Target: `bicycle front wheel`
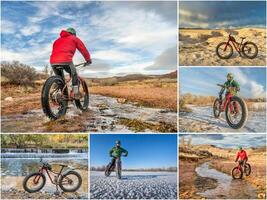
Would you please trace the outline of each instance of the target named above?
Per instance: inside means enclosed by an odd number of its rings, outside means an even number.
[[[242,170],[239,169],[239,167],[234,167],[232,170],[232,175],[233,179],[242,179],[243,174]]]
[[[61,189],[65,192],[73,192],[77,191],[80,187],[82,183],[82,179],[80,174],[78,172],[74,171],[71,171],[67,173],[60,177],[59,181],[59,185]]]
[[[23,181],[23,186],[24,190],[30,193],[32,193],[40,191],[44,186],[46,182],[46,176],[45,178],[44,174],[38,172],[36,173],[29,174],[28,177],[27,175]]]
[[[219,44],[218,44],[216,48],[216,53],[219,58],[224,59],[229,59],[233,54],[233,47],[229,44],[226,43],[228,42],[223,42]]]

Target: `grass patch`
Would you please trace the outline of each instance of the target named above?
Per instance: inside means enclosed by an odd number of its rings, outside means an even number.
[[[133,119],[120,119],[119,122],[121,124],[128,127],[131,130],[135,132],[144,132],[149,129],[150,130],[157,132],[163,132],[167,133],[177,132],[177,127],[173,125],[165,123],[166,122],[161,122],[157,124],[153,124],[145,122],[139,121],[141,120]]]

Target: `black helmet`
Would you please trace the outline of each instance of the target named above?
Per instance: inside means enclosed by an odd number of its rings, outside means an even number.
[[[116,146],[120,146],[121,144],[120,140],[116,140]]]

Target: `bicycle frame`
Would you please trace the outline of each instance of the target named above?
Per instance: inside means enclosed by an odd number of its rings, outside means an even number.
[[[231,36],[231,33],[228,38],[227,44],[225,46],[224,51],[226,51],[227,47],[230,43],[230,41],[233,45],[236,51],[240,53],[241,51],[241,47],[243,43],[244,38],[241,39],[241,43],[236,42],[233,36]]]
[[[63,78],[65,82],[65,84],[62,90],[61,95],[64,96],[64,91],[69,88],[69,84],[72,79],[70,74],[68,80],[67,78],[66,80],[64,75]],[[72,91],[70,95],[68,95],[68,96],[65,100],[69,101],[73,101],[74,99],[74,95]],[[81,77],[78,75],[78,80],[79,80],[82,85],[85,80]],[[74,66],[77,67],[84,65],[86,63],[82,63],[80,64]],[[64,74],[64,69],[63,71],[63,76]]]
[[[64,168],[64,166],[62,166],[60,172],[58,173],[53,172],[53,171],[47,169],[49,168],[45,167],[41,167],[39,171],[38,172],[43,174],[46,173],[47,173],[48,176],[52,184],[57,185],[57,182],[53,181],[52,177],[49,172],[50,171],[51,173],[56,175],[58,177],[62,176],[62,172]],[[36,185],[38,183],[41,176],[39,175],[35,177],[33,181]],[[65,178],[68,179],[68,177]]]

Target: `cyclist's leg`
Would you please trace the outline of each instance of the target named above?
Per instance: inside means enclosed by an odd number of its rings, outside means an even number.
[[[63,71],[59,69],[58,69],[55,67],[59,65],[56,65],[52,64],[51,66],[53,70],[53,71],[55,74],[56,75],[63,77]]]
[[[65,67],[65,70],[71,75],[72,81],[72,88],[73,86],[74,96],[75,98],[79,98],[79,92],[78,81],[78,77],[76,69],[74,65],[72,64],[74,63],[68,63],[68,66]]]

